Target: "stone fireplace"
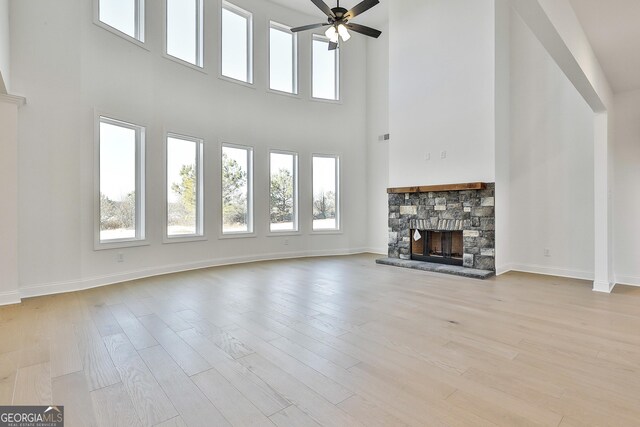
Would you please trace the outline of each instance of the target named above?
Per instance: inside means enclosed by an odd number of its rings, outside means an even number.
[[[438,186],[394,188],[388,190],[389,226],[388,257],[394,259],[420,261],[466,267],[481,270],[495,271],[495,183],[470,183]]]

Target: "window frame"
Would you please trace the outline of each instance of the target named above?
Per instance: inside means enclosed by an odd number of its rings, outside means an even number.
[[[268,20],[268,26],[269,34],[267,38],[267,50],[268,54],[267,59],[267,87],[268,91],[273,93],[296,97],[299,97],[299,48],[298,33],[293,33],[290,31],[292,27],[280,23],[272,20]],[[292,75],[293,79],[292,86],[293,91],[289,92],[271,88],[271,29],[291,34],[293,37],[293,44],[292,48],[293,66]]]
[[[226,0],[222,0],[220,4],[219,13],[219,32],[218,55],[218,77],[223,80],[249,87],[254,88],[254,42],[253,37],[254,33],[253,26],[254,21],[253,17],[253,13],[238,6]],[[246,54],[247,60],[247,81],[234,78],[223,74],[223,11],[225,9],[247,19],[246,34],[247,32],[247,50]]]
[[[339,46],[334,52],[335,60],[335,67],[334,71],[335,75],[335,83],[334,88],[336,99],[322,98],[314,96],[314,61],[313,57],[314,41],[320,41],[329,43],[329,40],[326,36],[314,33],[311,37],[310,45],[311,61],[310,74],[311,76],[310,99],[314,101],[342,104],[341,93],[341,69],[340,50]]]
[[[163,56],[166,58],[188,67],[205,73],[205,67],[204,54],[205,50],[204,25],[205,5],[204,0],[197,0],[196,17],[196,64],[190,62],[173,55],[168,52],[168,39],[169,35],[168,26],[169,15],[168,0],[164,0],[163,3],[164,22],[163,29]]]
[[[94,14],[93,18],[94,24],[146,50],[149,50],[145,43],[146,37],[146,24],[145,26],[146,17],[145,0],[133,0],[135,3],[135,34],[132,36],[105,22],[100,19],[100,4],[102,0],[93,0],[93,6]]]
[[[268,174],[269,172],[268,189],[267,193],[269,200],[267,204],[268,222],[268,235],[274,236],[293,235],[301,235],[299,217],[299,155],[297,152],[277,149],[270,149],[268,157]],[[293,168],[294,174],[293,179],[293,205],[294,229],[290,230],[271,230],[271,218],[270,220],[271,206],[270,200],[271,194],[271,154],[293,155]]]
[[[204,207],[205,203],[204,196],[204,189],[205,185],[204,178],[204,139],[174,132],[165,132],[164,145],[164,181],[165,185],[164,190],[164,200],[165,213],[163,217],[163,244],[207,240],[205,229],[204,212]],[[171,236],[168,232],[168,207],[169,209],[167,190],[168,192],[168,138],[179,139],[196,143],[196,233],[187,235],[177,235]]]
[[[102,113],[95,111],[94,126],[94,250],[99,250],[140,246],[145,246],[150,244],[147,239],[146,226],[146,170],[145,166],[146,158],[146,126],[117,118],[117,115]],[[101,184],[100,179],[100,128],[101,122],[133,130],[136,132],[135,143],[136,182],[135,186],[136,196],[136,236],[133,238],[101,240],[100,235],[101,230],[100,221],[101,216],[100,197]]]
[[[310,217],[311,221],[311,234],[342,234],[341,207],[341,169],[340,154],[312,153],[311,158],[311,163],[310,167],[311,173],[311,213]],[[331,158],[335,160],[335,167],[336,207],[336,228],[330,229],[315,229],[313,223],[314,222],[313,215],[314,189],[314,182],[313,178],[314,174],[314,170],[313,161],[315,157],[322,158]]]
[[[255,226],[254,207],[254,154],[255,148],[252,146],[226,142],[221,142],[219,152],[220,157],[219,162],[220,194],[219,192],[220,220],[219,239],[239,238],[252,237],[257,237]],[[247,182],[247,225],[248,231],[224,231],[224,216],[223,211],[224,207],[223,194],[223,183],[222,176],[223,166],[222,162],[223,158],[223,151],[225,147],[236,149],[247,150],[247,169],[248,173]]]

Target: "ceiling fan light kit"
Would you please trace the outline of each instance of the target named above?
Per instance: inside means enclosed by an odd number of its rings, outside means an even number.
[[[329,40],[329,50],[333,50],[338,47],[339,39],[345,42],[351,38],[350,30],[370,37],[377,38],[382,34],[380,31],[366,26],[350,23],[350,20],[378,4],[380,0],[364,0],[349,10],[341,7],[338,0],[336,7],[331,8],[322,0],[311,0],[317,7],[327,15],[327,23],[312,24],[290,29],[293,33],[328,26],[325,35]]]

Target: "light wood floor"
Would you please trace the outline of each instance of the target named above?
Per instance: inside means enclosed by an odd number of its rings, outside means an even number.
[[[373,255],[256,263],[182,273],[67,294],[25,300],[22,305],[0,308],[0,404],[64,404],[67,426],[117,425],[208,426],[351,426],[482,426],[487,425],[640,426],[640,288],[617,287],[613,295],[593,293],[588,282],[511,273],[485,282],[373,264]]]

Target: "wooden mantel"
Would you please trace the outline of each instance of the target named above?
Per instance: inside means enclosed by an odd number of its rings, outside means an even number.
[[[486,183],[478,182],[470,183],[449,184],[425,186],[404,187],[388,188],[386,192],[390,194],[395,193],[417,193],[428,192],[451,191],[474,190],[482,190],[486,189]]]

